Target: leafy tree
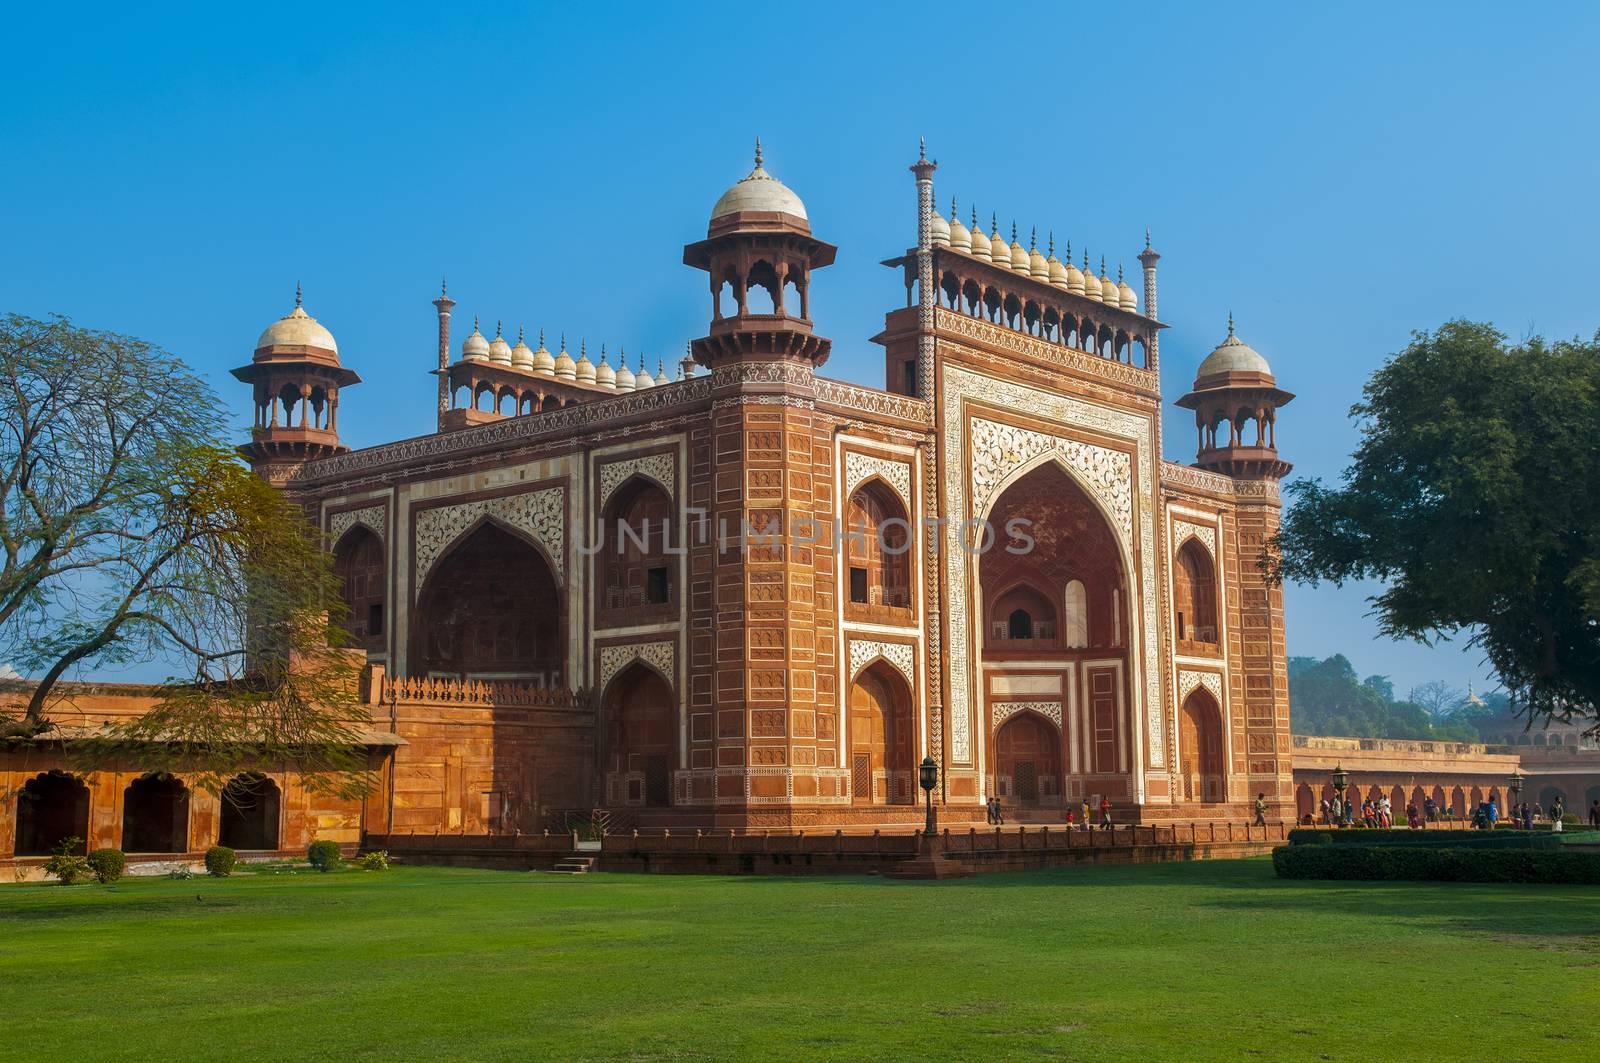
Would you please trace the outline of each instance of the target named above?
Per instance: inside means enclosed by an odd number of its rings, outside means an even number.
[[[1391,681],[1381,675],[1360,679],[1352,664],[1341,654],[1320,661],[1305,657],[1289,658],[1289,690],[1292,727],[1297,734],[1374,738],[1469,742],[1480,740],[1476,728],[1467,722],[1434,718],[1424,707],[1409,701],[1395,701]]]
[[[1457,321],[1414,336],[1410,345],[1373,374],[1352,414],[1360,424],[1362,439],[1338,487],[1302,480],[1287,488],[1292,500],[1276,542],[1278,560],[1267,562],[1277,578],[1308,582],[1376,578],[1387,584],[1371,601],[1383,633],[1426,643],[1468,630],[1516,701],[1534,715],[1596,717],[1600,699],[1600,448],[1600,341],[1547,343],[1537,338],[1512,346],[1491,326]]]
[[[0,655],[34,680],[20,715],[0,716],[0,736],[43,737],[55,728],[52,716],[72,694],[61,680],[95,667],[159,660],[183,660],[190,674],[164,683],[156,709],[137,720],[105,728],[94,742],[72,744],[84,758],[129,757],[146,770],[200,772],[202,785],[221,786],[230,770],[246,760],[292,763],[314,785],[355,793],[366,787],[354,661],[343,645],[339,588],[327,551],[297,508],[245,467],[218,432],[226,418],[210,388],[171,354],[132,337],[78,328],[62,317],[46,322],[11,314],[0,319]]]

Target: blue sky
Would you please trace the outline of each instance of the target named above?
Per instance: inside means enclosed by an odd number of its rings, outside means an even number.
[[[762,135],[770,169],[805,198],[817,235],[840,245],[838,264],[817,276],[811,305],[820,330],[835,341],[828,374],[881,385],[881,350],[867,341],[904,294],[895,275],[876,264],[914,241],[913,159],[919,134],[939,162],[936,195],[1072,242],[1133,271],[1147,224],[1161,253],[1163,388],[1175,399],[1235,312],[1241,337],[1264,353],[1296,400],[1279,418],[1279,446],[1300,475],[1336,477],[1356,439],[1347,412],[1367,374],[1417,330],[1459,316],[1493,321],[1512,336],[1591,334],[1596,327],[1600,103],[1591,74],[1600,40],[1600,9],[1588,4],[1088,5],[447,5],[321,3],[161,8],[29,5],[8,13],[9,56],[0,71],[0,309],[70,317],[160,342],[210,375],[244,429],[248,396],[225,372],[247,361],[259,330],[291,306],[295,282],[366,382],[341,402],[341,432],[357,447],[430,430],[433,416],[434,294],[447,273],[460,324],[495,320],[672,361],[708,318],[703,281],[679,261],[721,191],[748,170],[752,137]],[[1389,673],[1400,690],[1436,678],[1485,684],[1476,652],[1377,641],[1361,588],[1289,591],[1290,653],[1346,653],[1363,673]],[[1190,415],[1168,409],[1165,456],[1192,458]]]

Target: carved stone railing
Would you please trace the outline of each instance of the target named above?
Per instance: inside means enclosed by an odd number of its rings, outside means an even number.
[[[930,416],[930,404],[922,399],[819,377],[815,381],[816,398],[820,402],[873,414],[886,415],[910,421],[925,422]]]
[[[413,704],[453,704],[478,706],[581,707],[585,700],[583,692],[522,682],[499,680],[464,680],[440,677],[403,677],[386,677],[382,701]]]

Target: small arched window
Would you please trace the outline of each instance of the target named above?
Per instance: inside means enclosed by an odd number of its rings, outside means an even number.
[[[659,485],[642,478],[637,478],[618,490],[606,507],[602,522],[601,573],[600,588],[602,609],[621,609],[670,605],[675,599],[672,559],[672,509],[669,498]]]
[[[845,532],[848,564],[848,601],[853,606],[908,608],[910,604],[909,568],[909,524],[898,498],[881,483],[874,481],[861,486],[849,499]]]
[[[1009,638],[1014,640],[1031,639],[1033,635],[1033,618],[1027,610],[1018,607],[1010,613],[1007,621]]]
[[[1176,638],[1181,643],[1212,647],[1218,645],[1217,600],[1214,570],[1210,556],[1198,541],[1190,538],[1179,551],[1174,572],[1174,621]]]

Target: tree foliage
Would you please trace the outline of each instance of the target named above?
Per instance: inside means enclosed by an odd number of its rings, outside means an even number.
[[[1600,701],[1600,448],[1600,341],[1546,343],[1537,337],[1515,346],[1489,325],[1452,321],[1433,333],[1416,333],[1410,345],[1373,374],[1353,412],[1362,439],[1338,487],[1303,479],[1287,488],[1292,501],[1276,541],[1275,576],[1309,583],[1374,578],[1386,585],[1371,601],[1384,634],[1425,642],[1468,631],[1515,700],[1536,715],[1596,717]]]
[[[200,773],[202,785],[221,786],[231,768],[246,761],[290,763],[316,784],[348,792],[365,786],[356,664],[344,650],[339,587],[327,552],[296,506],[246,468],[220,435],[225,416],[209,386],[173,356],[132,337],[10,315],[0,320],[0,655],[27,676],[31,691],[18,719],[0,719],[0,734],[47,736],[66,696],[62,681],[91,668],[158,660],[181,661],[186,673],[164,683],[156,710],[74,747],[86,758],[130,757],[147,770]]]
[[[1291,726],[1295,734],[1371,738],[1472,742],[1481,740],[1477,729],[1468,717],[1434,716],[1429,709],[1410,700],[1395,700],[1389,678],[1377,675],[1361,679],[1347,657],[1336,655],[1320,661],[1307,657],[1291,657],[1288,662]]]

